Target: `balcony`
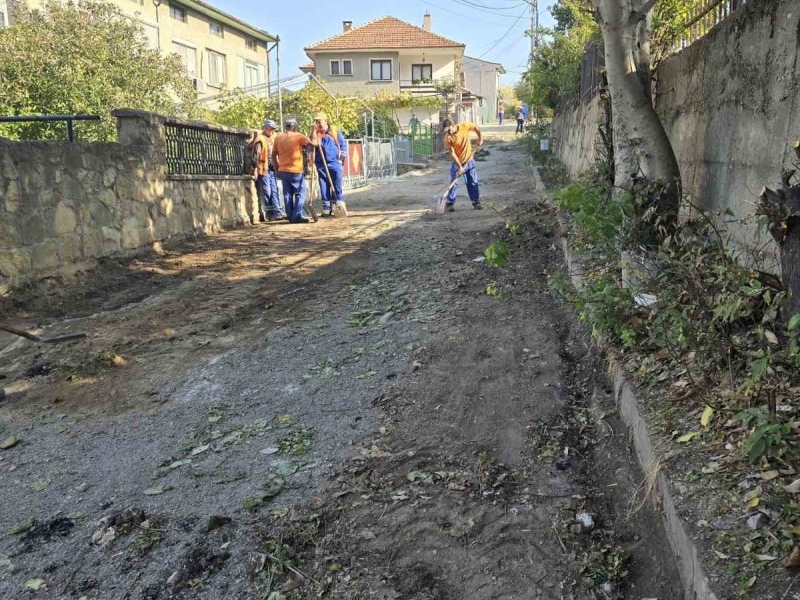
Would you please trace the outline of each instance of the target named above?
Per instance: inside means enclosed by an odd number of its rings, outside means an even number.
[[[452,87],[452,81],[440,80],[399,80],[400,93],[409,93],[415,96],[434,96],[439,95],[439,91],[441,87]]]

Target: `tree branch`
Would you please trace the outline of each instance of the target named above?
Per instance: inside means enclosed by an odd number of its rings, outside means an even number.
[[[634,1],[632,4],[632,10],[633,14],[641,18],[653,9],[658,0],[639,0],[638,2]]]

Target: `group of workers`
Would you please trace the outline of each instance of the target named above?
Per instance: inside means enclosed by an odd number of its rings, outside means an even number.
[[[283,133],[278,133],[275,121],[266,119],[261,130],[252,141],[252,167],[256,180],[260,221],[269,222],[285,219],[292,223],[306,223],[310,221],[302,214],[307,194],[305,178],[313,167],[317,171],[323,206],[322,217],[333,217],[338,211],[346,217],[343,189],[344,166],[347,158],[347,142],[341,131],[330,123],[325,113],[319,113],[315,116],[311,134],[307,136],[297,131],[297,121],[292,119],[286,119]],[[478,126],[472,123],[455,124],[448,118],[441,122],[444,146],[451,156],[450,186],[445,206],[446,212],[453,212],[458,190],[458,178],[464,176],[468,194],[474,209],[481,210],[478,178],[471,138],[472,134],[477,135],[476,145],[481,146],[483,142],[482,132]],[[282,184],[283,204],[280,200],[277,182],[279,178]]]
[[[284,124],[284,131],[279,133],[275,121],[270,119],[265,121],[261,131],[253,140],[251,163],[256,182],[259,210],[259,220],[271,222],[285,219],[292,223],[309,223],[308,219],[302,214],[307,195],[306,177],[312,168],[317,170],[323,205],[322,217],[333,217],[337,212],[346,216],[343,189],[344,170],[347,154],[347,143],[341,131],[330,123],[325,113],[319,113],[315,116],[311,134],[307,136],[297,130],[297,122],[293,119],[287,119]],[[280,198],[277,183],[278,179],[282,183],[283,203]]]

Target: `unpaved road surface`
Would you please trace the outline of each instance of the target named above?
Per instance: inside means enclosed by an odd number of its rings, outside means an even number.
[[[307,225],[262,225],[168,247],[163,253],[104,265],[72,282],[44,282],[0,300],[2,318],[52,334],[82,331],[87,339],[53,346],[0,337],[0,441],[9,447],[0,451],[0,598],[205,599],[285,598],[476,599],[681,598],[679,584],[658,523],[634,496],[641,479],[631,462],[627,435],[610,406],[603,371],[572,311],[548,290],[547,273],[559,268],[552,211],[535,190],[525,156],[515,143],[496,143],[479,166],[484,203],[498,210],[474,211],[462,196],[454,214],[434,215],[432,197],[446,185],[446,163],[349,194],[350,217]],[[489,244],[502,238],[512,249],[506,269],[477,260]],[[582,529],[575,515],[590,512],[593,523]]]

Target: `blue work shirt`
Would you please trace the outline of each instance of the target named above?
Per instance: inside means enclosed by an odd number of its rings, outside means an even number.
[[[524,119],[527,119],[528,117],[528,106],[526,105],[522,105],[521,110]]]
[[[329,166],[337,163],[341,164],[339,157],[347,158],[347,142],[342,133],[341,130],[337,129],[337,140],[335,140],[329,131],[319,137],[319,147],[315,161],[319,166],[323,165],[323,152]]]

